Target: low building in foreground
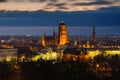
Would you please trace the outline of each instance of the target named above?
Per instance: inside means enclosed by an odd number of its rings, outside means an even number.
[[[0,62],[4,61],[8,61],[17,60],[17,49],[0,49]]]

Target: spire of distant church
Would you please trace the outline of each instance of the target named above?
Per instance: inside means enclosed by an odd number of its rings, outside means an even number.
[[[94,25],[93,28],[92,39],[94,47],[95,47],[96,39],[96,30]]]
[[[46,33],[44,33],[44,36],[46,36]]]
[[[95,26],[93,26],[93,34],[96,34]]]
[[[53,31],[53,35],[55,38],[56,34],[55,30],[53,30]]]

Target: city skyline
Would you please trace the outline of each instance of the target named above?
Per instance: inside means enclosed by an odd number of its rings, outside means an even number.
[[[113,80],[120,80],[120,75],[119,77],[120,71],[120,0],[0,0],[0,80],[104,80],[108,79]]]
[[[5,35],[13,36],[15,35],[19,36],[24,35],[39,36],[41,36],[45,33],[48,35],[53,35],[53,31],[55,31],[58,35],[57,31],[58,33],[58,26],[53,26],[55,27],[49,26],[42,26],[38,27],[40,26],[28,27],[23,27],[25,26],[19,27],[13,27],[7,26],[9,27],[5,26],[7,27],[0,27],[0,36]],[[69,36],[91,36],[92,34],[92,32],[93,26],[88,26],[84,27],[84,26],[73,27],[71,26],[67,26],[67,31]],[[119,31],[120,28],[118,27],[119,28],[109,27],[102,27],[96,26],[96,35],[107,36],[111,36],[111,35],[115,36],[119,36],[120,32]]]

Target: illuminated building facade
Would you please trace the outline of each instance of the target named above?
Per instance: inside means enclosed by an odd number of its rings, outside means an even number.
[[[60,60],[65,61],[73,60],[71,61],[83,60],[81,59],[85,58],[86,54],[87,56],[86,48],[81,48],[72,46],[68,46],[63,52],[64,55],[62,55],[62,59]]]
[[[42,39],[41,42],[44,47],[46,46],[46,44],[45,35],[42,35]]]
[[[8,62],[13,60],[17,60],[17,49],[0,49],[0,59],[1,63],[3,61],[8,61]]]
[[[68,43],[67,28],[66,25],[63,21],[61,24],[60,22],[59,29],[59,45],[66,45],[64,44]]]
[[[58,60],[59,58],[59,53],[52,51],[52,49],[50,47],[47,52],[41,53],[37,55],[32,57],[32,61],[36,61],[40,59],[47,61],[48,60]]]
[[[63,22],[61,22],[59,26],[58,35],[54,32],[56,31],[53,31],[53,36],[47,36],[45,33],[42,37],[41,42],[44,47],[49,46],[51,46],[56,45],[54,46],[60,45],[64,45],[69,42],[67,34],[67,28],[65,23]]]
[[[42,38],[41,42],[44,47],[49,46],[54,46],[52,45],[56,46],[58,43],[58,37],[55,32],[54,30],[53,35],[54,36],[47,36],[45,33],[42,37]]]

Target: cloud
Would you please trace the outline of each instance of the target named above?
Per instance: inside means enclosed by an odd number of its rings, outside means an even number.
[[[35,11],[39,10],[48,11],[59,11],[57,10],[66,11],[82,11],[93,10],[97,10],[104,7],[105,8],[113,6],[120,6],[120,1],[118,0],[0,0],[1,1],[0,4],[0,10],[11,11],[16,11],[14,10],[21,11]]]
[[[96,5],[106,5],[113,4],[113,2],[112,1],[102,0],[98,0],[91,2],[87,2],[75,3],[73,5],[79,6],[83,6]]]
[[[0,2],[6,2],[8,0],[0,0]]]
[[[60,3],[58,4],[53,5],[55,6],[65,6],[67,4],[65,3]]]
[[[58,0],[49,0],[51,1],[55,1],[56,2]]]
[[[37,2],[45,2],[47,0],[30,0],[28,1]]]
[[[48,1],[53,2],[57,2],[59,0],[29,0],[27,1],[38,2],[43,2]]]
[[[66,3],[48,3],[47,6],[52,6],[59,7],[63,7],[67,5]]]
[[[59,0],[57,0],[6,0],[9,2],[47,2],[45,1],[55,2]]]
[[[120,6],[112,6],[110,7],[103,7],[98,9],[98,11],[119,11],[120,13]]]
[[[65,10],[70,8],[60,6],[56,9]]]

